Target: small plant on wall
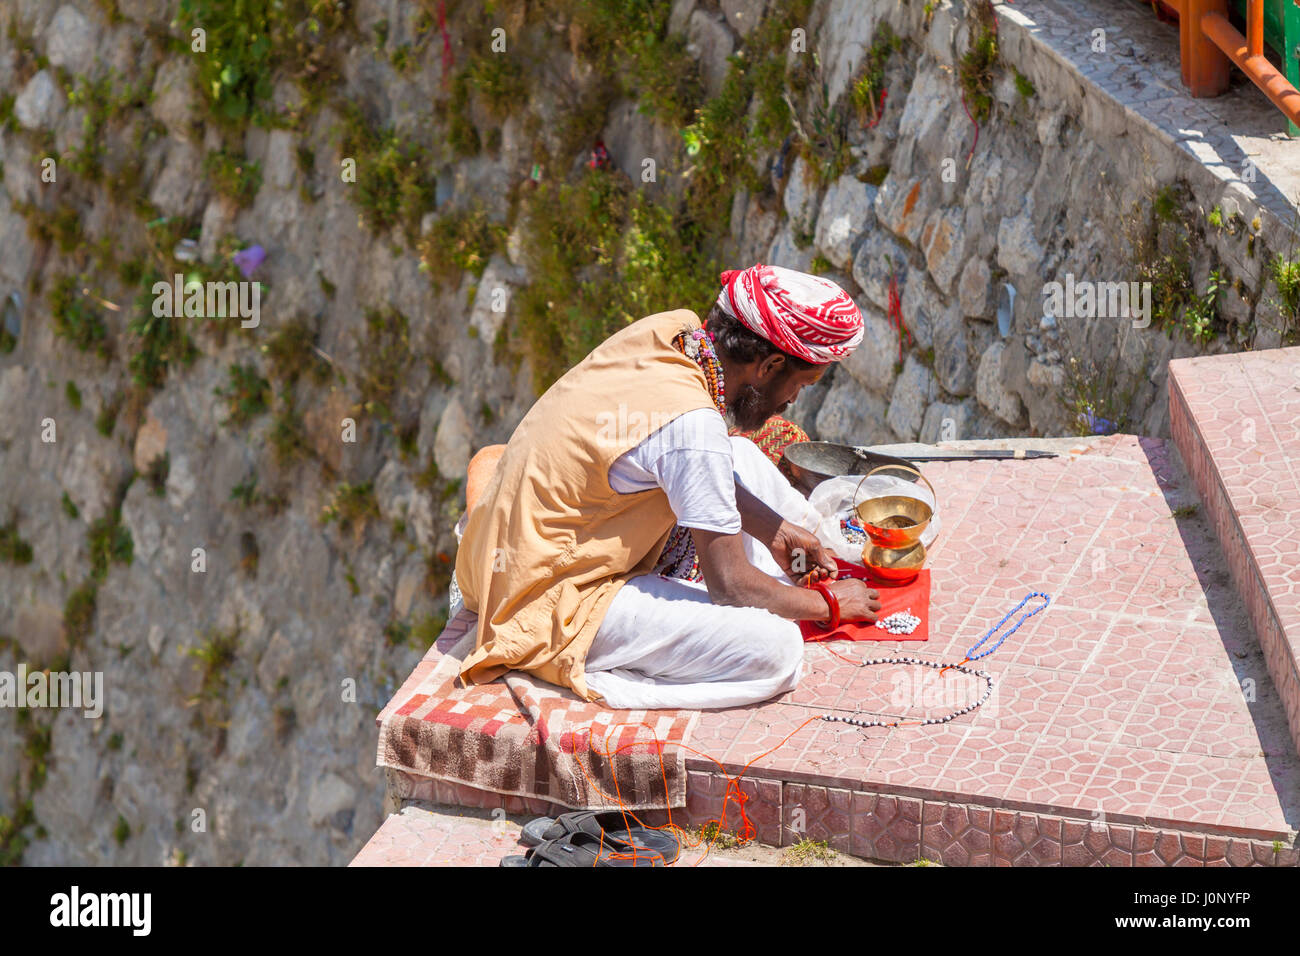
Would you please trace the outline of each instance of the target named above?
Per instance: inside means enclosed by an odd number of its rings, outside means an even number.
[[[991,0],[976,0],[971,9],[971,44],[959,63],[958,75],[966,106],[976,122],[983,123],[988,120],[992,110],[994,73],[999,54],[995,12]]]
[[[1282,312],[1283,326],[1280,331],[1283,343],[1288,345],[1295,344],[1300,337],[1300,261],[1289,259],[1280,252],[1269,263],[1269,274],[1277,288],[1276,304]]]

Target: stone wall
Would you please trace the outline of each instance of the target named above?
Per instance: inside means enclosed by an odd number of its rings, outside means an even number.
[[[872,5],[868,17],[853,3],[826,5],[827,56],[839,74],[852,73],[881,21],[912,41],[888,66],[888,108],[876,130],[854,129],[854,166],[822,191],[800,180],[804,165],[796,160],[783,195],[783,210],[765,214],[761,198],[738,195],[732,221],[742,261],[756,258],[808,270],[819,255],[858,300],[867,322],[867,348],[860,350],[794,410],[799,422],[822,439],[858,443],[1074,434],[1111,429],[1161,436],[1169,434],[1165,367],[1170,357],[1278,346],[1290,327],[1266,263],[1294,249],[1294,223],[1279,223],[1231,174],[1213,173],[1178,145],[1069,69],[1013,17],[1000,13],[992,118],[976,132],[957,76],[973,30],[957,6],[940,3],[928,26],[918,4]],[[1190,225],[1184,257],[1195,291],[1204,294],[1212,270],[1224,276],[1216,329],[1198,342],[1177,328],[1107,316],[1057,317],[1046,313],[1044,286],[1051,281],[1130,282],[1139,279],[1132,235],[1163,190],[1181,206],[1176,215]],[[899,349],[899,332],[888,316],[891,279],[911,338]],[[878,187],[860,180],[883,165],[889,171]],[[1113,43],[1109,56],[1133,56],[1131,44]],[[1226,227],[1206,224],[1215,209]],[[812,244],[798,249],[799,234],[812,235]]]
[[[0,39],[0,92],[12,93],[12,118],[0,127],[0,296],[15,293],[4,320],[16,347],[0,357],[0,513],[34,550],[30,563],[0,563],[0,670],[21,662],[103,672],[108,696],[102,720],[62,711],[24,721],[0,709],[0,813],[17,821],[27,863],[344,863],[378,825],[384,784],[374,764],[374,714],[413,666],[445,606],[446,575],[461,501],[456,482],[474,448],[506,440],[536,395],[527,354],[502,362],[495,346],[512,315],[492,310],[486,289],[510,295],[528,280],[510,193],[531,171],[534,138],[552,136],[555,105],[541,89],[500,124],[499,150],[460,160],[435,141],[438,215],[480,203],[512,235],[481,276],[436,288],[397,234],[368,231],[338,170],[337,111],[328,103],[292,128],[247,127],[243,156],[260,165],[261,181],[245,206],[220,193],[199,170],[222,139],[200,106],[193,59],[157,39],[176,35],[165,0],[16,0],[3,8],[15,27]],[[799,403],[794,415],[821,438],[863,443],[1076,432],[1080,401],[1137,432],[1166,433],[1164,363],[1207,347],[1113,319],[1044,321],[1042,282],[1069,271],[1102,282],[1130,278],[1132,259],[1119,220],[1168,183],[1184,182],[1192,203],[1255,217],[1244,201],[1229,211],[1218,182],[1091,94],[1004,16],[991,117],[975,131],[954,76],[972,30],[961,4],[936,4],[817,0],[807,30],[833,102],[846,95],[884,21],[906,42],[884,67],[888,100],[879,124],[850,123],[847,171],[821,186],[795,143],[756,160],[770,188],[735,195],[728,255],[739,266],[758,260],[832,275],[855,295],[867,319],[867,344]],[[106,185],[61,170],[56,183],[42,181],[42,157],[69,154],[92,116],[67,90],[70,78],[136,77],[152,95],[114,120],[104,163],[128,176],[158,218],[201,221],[197,253],[208,263],[231,235],[265,247],[263,323],[256,333],[197,331],[192,365],[176,364],[158,389],[134,390],[126,363],[131,287],[104,265],[148,249],[156,226],[136,220]],[[299,415],[305,455],[286,466],[274,453],[282,415],[236,421],[224,396],[232,363],[268,370],[268,337],[305,319],[330,376],[277,381],[274,407]],[[343,98],[365,103],[387,127],[419,132],[442,89],[436,40],[412,70],[396,70],[366,42],[349,49],[340,64]],[[1233,322],[1208,350],[1268,343],[1266,239],[1216,234],[1192,248],[1199,290],[1211,268],[1230,267],[1245,296],[1222,306]],[[711,92],[721,88],[730,55],[764,14],[767,0],[675,1],[671,15]],[[634,177],[646,155],[681,170],[680,135],[619,101],[609,111],[602,134],[616,166]],[[394,309],[410,319],[398,349],[409,356],[380,416],[357,393],[376,344],[362,334],[367,309]],[[105,357],[71,348],[50,315],[57,276],[91,277],[101,293]],[[358,0],[353,13],[360,37],[384,33],[387,54],[412,41],[418,7],[395,0]],[[341,488],[369,486],[374,503],[347,522],[321,520]],[[562,33],[533,51],[582,79]],[[70,207],[80,234],[66,245],[38,225]],[[86,634],[69,627],[79,587],[96,595]],[[892,285],[910,338],[902,346],[888,316]],[[1000,328],[999,295],[1007,284],[1019,294]],[[281,107],[298,95],[280,78],[272,100]],[[357,442],[339,440],[343,419],[356,421]],[[130,556],[101,543],[127,533]]]

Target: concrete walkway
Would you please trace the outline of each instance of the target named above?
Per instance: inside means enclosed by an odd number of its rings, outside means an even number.
[[[791,817],[802,811],[808,836],[857,855],[896,860],[926,857],[956,864],[1201,862],[1257,852],[1252,843],[1282,841],[1277,861],[1293,861],[1294,832],[1300,824],[1300,767],[1280,702],[1241,600],[1190,484],[1163,441],[1116,435],[1050,461],[927,464],[945,519],[944,539],[933,551],[932,639],[924,644],[835,644],[842,657],[912,656],[954,663],[1031,590],[1050,593],[1053,603],[980,663],[995,677],[995,696],[974,714],[942,726],[863,730],[816,721],[778,751],[753,763],[749,814],[764,842],[788,842]],[[720,794],[723,781],[811,716],[830,711],[904,717],[941,716],[979,694],[975,680],[919,668],[853,666],[816,644],[807,648],[808,673],[792,695],[748,710],[705,713],[692,746],[721,759],[724,769],[695,758],[687,796],[698,794],[701,814]]]
[[[350,865],[354,867],[431,866],[498,866],[502,857],[525,854],[528,848],[520,842],[521,828],[526,819],[513,815],[412,801],[389,817]],[[786,851],[753,843],[743,846],[725,845],[719,839],[713,846],[693,835],[673,865],[677,867],[811,866],[823,867],[864,866],[873,865],[822,846]]]
[[[1285,135],[1286,119],[1246,77],[1234,68],[1232,88],[1217,98],[1192,98],[1181,83],[1178,24],[1159,22],[1148,5],[1110,0],[1018,0],[998,6],[1001,18],[1029,32],[1077,75],[1080,82],[1122,105],[1136,121],[1150,125],[1193,156],[1222,182],[1235,182],[1245,194],[1277,217],[1277,222],[1295,231],[1300,207],[1300,142]],[[1096,29],[1104,31],[1106,53],[1093,50]]]
[[[1285,711],[1300,702],[1280,697],[1251,621],[1250,604],[1214,532],[1222,502],[1203,505],[1181,458],[1204,475],[1207,455],[1232,453],[1222,420],[1220,395],[1255,393],[1254,428],[1235,418],[1235,436],[1250,435],[1255,453],[1285,452],[1296,440],[1291,397],[1272,394],[1291,385],[1300,349],[1193,359],[1205,388],[1186,414],[1210,416],[1201,444],[1123,436],[1086,440],[1016,440],[1014,444],[1057,448],[1058,459],[927,464],[924,469],[936,489],[945,527],[932,555],[931,640],[924,643],[843,643],[806,647],[806,672],[795,692],[757,706],[703,713],[691,745],[686,807],[672,812],[673,823],[695,827],[720,816],[728,780],[749,766],[740,784],[758,842],[777,848],[812,839],[859,858],[901,862],[929,859],[949,865],[1296,865],[1300,804],[1300,762]],[[1052,603],[980,663],[995,680],[993,698],[973,713],[944,725],[868,729],[809,719],[826,713],[907,718],[942,716],[974,699],[981,687],[974,678],[901,665],[857,667],[852,659],[905,656],[955,663],[1031,590],[1050,594]],[[1286,629],[1295,621],[1294,567],[1264,559],[1263,586]],[[1300,508],[1290,464],[1276,466],[1268,519],[1292,534]],[[448,802],[511,813],[546,809],[501,796],[438,783]],[[1226,466],[1218,471],[1249,485],[1251,477]],[[663,811],[644,815],[651,824],[667,822]],[[726,823],[740,824],[733,799]],[[1173,383],[1189,376],[1174,362]],[[1274,670],[1288,661],[1272,648]],[[376,859],[370,846],[357,860]],[[1249,363],[1268,363],[1269,376]]]

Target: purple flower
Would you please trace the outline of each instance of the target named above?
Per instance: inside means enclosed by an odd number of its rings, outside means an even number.
[[[1093,434],[1102,435],[1109,434],[1115,431],[1117,426],[1114,422],[1108,419],[1095,415],[1090,406],[1085,409],[1084,419]]]
[[[245,279],[249,279],[265,260],[266,252],[260,244],[256,244],[234,253],[233,260]]]

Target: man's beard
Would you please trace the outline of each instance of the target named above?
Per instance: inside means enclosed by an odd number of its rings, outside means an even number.
[[[777,405],[771,397],[754,385],[745,385],[740,388],[738,393],[727,402],[727,415],[728,423],[739,430],[746,433],[754,431],[761,427],[767,420],[785,409],[788,403]]]

